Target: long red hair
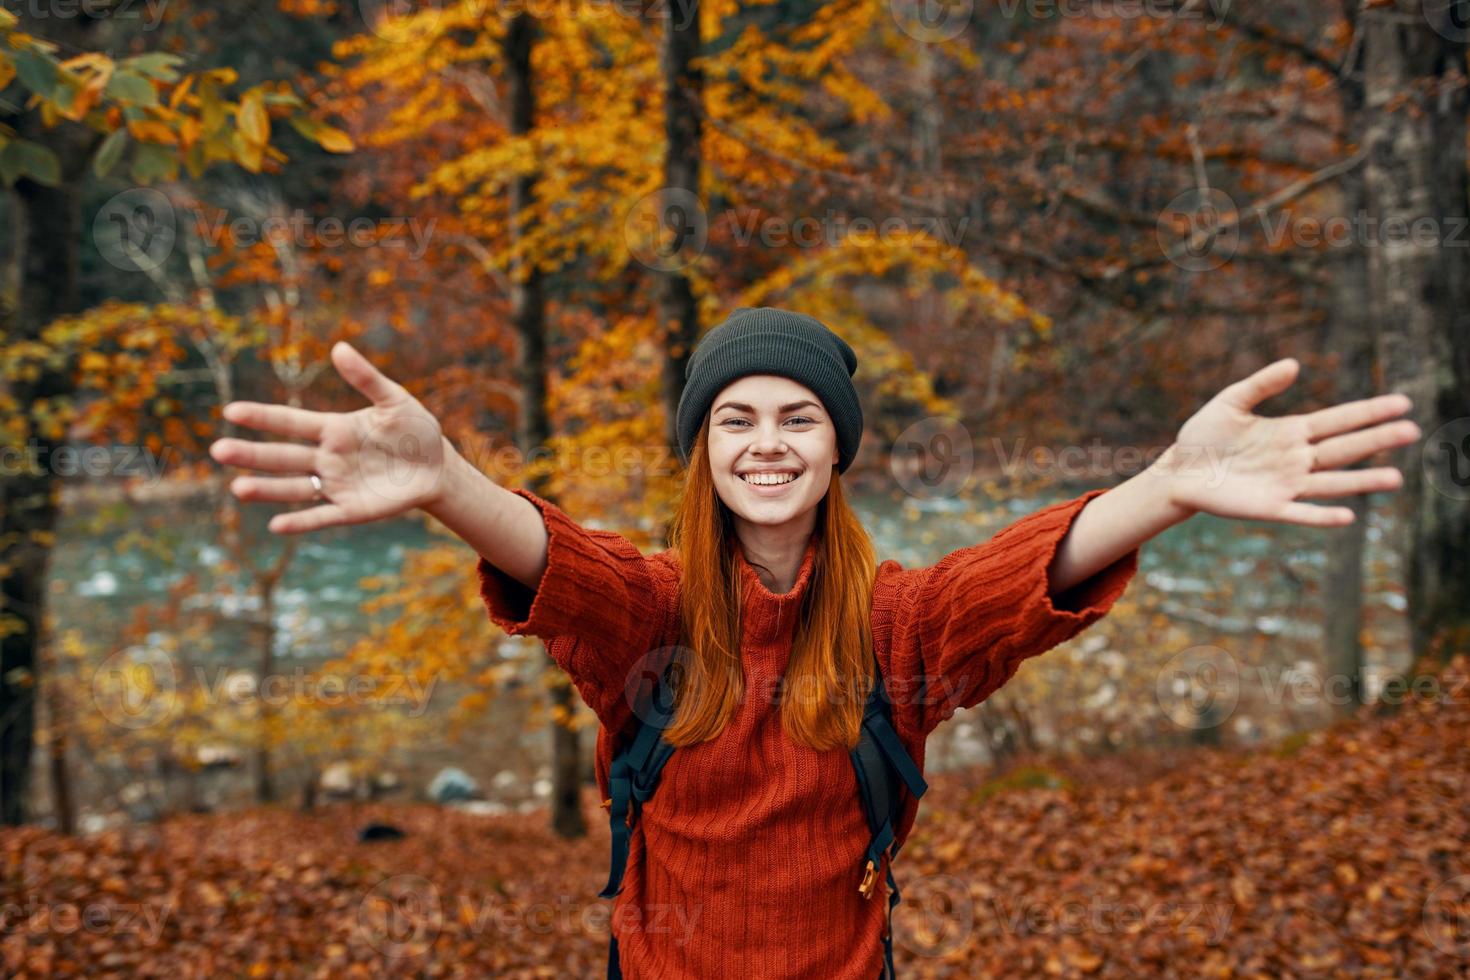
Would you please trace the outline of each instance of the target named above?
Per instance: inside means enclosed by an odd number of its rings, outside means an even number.
[[[875,571],[874,549],[867,532],[844,498],[840,477],[834,467],[827,492],[819,503],[813,534],[817,539],[810,579],[805,589],[781,696],[782,724],[789,738],[819,751],[857,746],[866,696],[874,680],[870,608]],[[740,652],[741,579],[732,514],[717,494],[707,458],[707,414],[690,454],[690,462],[670,530],[670,544],[681,560],[680,621],[680,666],[675,677],[676,710],[664,737],[676,747],[712,739],[729,723],[746,692]]]

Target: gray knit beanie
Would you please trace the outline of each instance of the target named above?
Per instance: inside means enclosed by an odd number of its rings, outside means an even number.
[[[742,307],[734,310],[724,322],[711,329],[698,343],[686,366],[686,385],[678,406],[676,420],[680,456],[686,464],[707,410],[722,388],[741,377],[753,374],[772,374],[791,378],[812,390],[820,399],[835,425],[839,455],[838,472],[845,472],[855,456],[860,444],[864,421],[858,396],[851,379],[858,363],[854,350],[821,322],[807,315],[770,307]]]

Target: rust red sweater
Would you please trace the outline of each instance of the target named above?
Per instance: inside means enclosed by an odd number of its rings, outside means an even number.
[[[765,980],[872,980],[880,974],[887,891],[881,867],[877,887],[866,900],[858,891],[869,834],[847,750],[813,751],[786,738],[773,692],[787,665],[799,603],[811,576],[815,548],[810,543],[791,592],[771,594],[741,554],[743,659],[747,693],[732,724],[713,740],[675,750],[634,828],[623,890],[614,900],[611,926],[618,938],[622,972],[630,980],[705,980],[726,976]],[[1137,570],[1137,549],[1054,600],[1047,595],[1047,567],[1076,514],[1101,489],[1026,515],[981,544],[958,548],[931,566],[907,569],[888,559],[877,570],[870,616],[876,653],[892,698],[896,732],[922,769],[926,737],[959,707],[973,707],[1011,678],[1021,662],[1070,638],[1107,613]],[[508,633],[540,636],[599,719],[595,774],[605,800],[611,757],[632,716],[625,690],[645,654],[678,640],[677,603],[681,567],[673,550],[647,556],[617,533],[582,528],[556,506],[528,491],[516,490],[539,507],[549,531],[548,566],[535,592],[479,559],[480,589],[492,620]],[[895,834],[902,842],[912,828],[918,804],[911,797]]]

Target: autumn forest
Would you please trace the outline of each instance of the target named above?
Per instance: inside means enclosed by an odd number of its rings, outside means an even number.
[[[904,896],[891,915],[895,974],[914,977],[1458,978],[1470,950],[1470,0],[261,0],[2,0],[0,16],[0,975],[11,977],[604,977],[614,903],[599,897],[610,848],[606,706],[549,643],[491,620],[475,553],[531,541],[550,562],[537,600],[548,617],[568,536],[479,491],[455,507],[421,481],[531,492],[614,546],[663,553],[690,480],[676,419],[702,337],[742,307],[800,311],[855,350],[863,431],[840,488],[882,560],[917,570],[1004,534],[1016,520],[1099,489],[1051,570],[1142,547],[1107,615],[1019,655],[924,738],[925,795],[890,867]],[[678,907],[644,942],[682,944],[702,923]],[[763,978],[817,977],[772,953]],[[1299,450],[1311,458],[1294,491],[1274,501]],[[608,630],[630,616],[612,595],[601,600]]]

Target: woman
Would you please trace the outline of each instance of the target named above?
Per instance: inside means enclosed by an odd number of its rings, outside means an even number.
[[[617,533],[584,529],[535,493],[496,486],[455,452],[421,404],[344,343],[332,348],[333,364],[373,405],[341,415],[242,402],[225,407],[230,421],[308,441],[310,446],[222,439],[211,448],[216,460],[291,476],[236,478],[231,489],[244,500],[318,503],[271,519],[271,531],[286,534],[389,517],[417,507],[436,517],[478,551],[481,591],[492,619],[508,633],[540,635],[599,719],[597,778],[606,797],[610,759],[635,718],[633,691],[651,659],[676,648],[683,672],[668,742],[677,747],[638,819],[613,917],[615,972],[638,978],[781,977],[870,979],[883,973],[886,905],[882,889],[859,888],[869,836],[848,751],[855,745],[875,661],[889,692],[895,729],[920,768],[926,737],[958,708],[976,705],[1009,679],[1023,659],[1044,652],[1102,617],[1130,582],[1142,543],[1195,513],[1323,526],[1348,524],[1354,512],[1297,501],[1396,489],[1402,477],[1394,467],[1344,471],[1354,461],[1419,438],[1413,422],[1386,422],[1412,407],[1404,395],[1387,395],[1283,419],[1256,416],[1251,409],[1295,380],[1297,362],[1280,360],[1222,391],[1184,424],[1174,445],[1148,469],[1115,487],[1042,508],[980,544],[957,549],[930,567],[904,569],[891,559],[875,567],[872,544],[845,499],[840,478],[857,452],[864,420],[851,379],[858,360],[848,345],[812,317],[772,308],[741,308],[703,338],[690,360],[677,418],[680,454],[689,464],[669,551],[646,557]],[[903,842],[918,810],[910,793],[894,837]],[[408,461],[394,447],[425,444],[430,451]]]

